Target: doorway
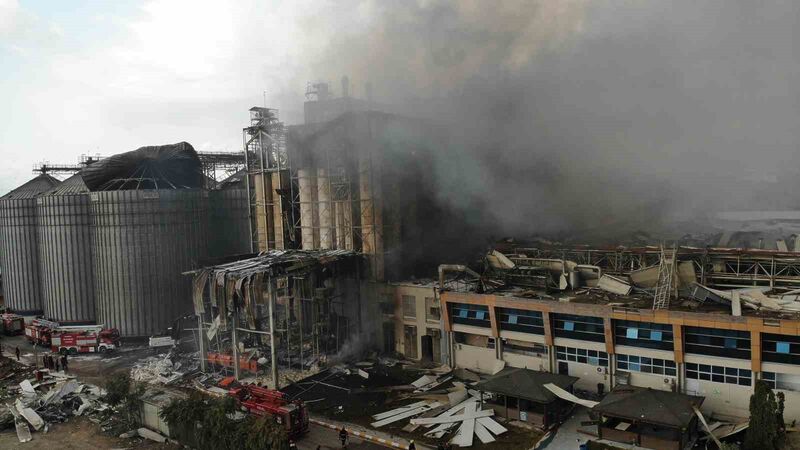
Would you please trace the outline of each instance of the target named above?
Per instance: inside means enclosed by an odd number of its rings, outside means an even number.
[[[390,322],[383,322],[383,348],[384,352],[389,353],[396,353],[395,334],[395,327],[394,323]]]
[[[433,340],[432,336],[425,335],[421,337],[421,343],[422,359],[426,361],[433,361]]]
[[[569,375],[569,367],[567,362],[565,361],[558,361],[558,374],[567,375]]]

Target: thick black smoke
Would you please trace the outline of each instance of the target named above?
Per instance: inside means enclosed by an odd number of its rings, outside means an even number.
[[[798,202],[790,194],[797,183],[800,68],[797,29],[800,3],[789,1],[754,2],[746,0],[674,2],[652,1],[572,1],[554,0],[497,2],[432,0],[412,2],[368,1],[353,6],[358,27],[344,26],[330,41],[326,58],[318,62],[319,72],[330,80],[347,73],[357,85],[370,81],[377,101],[399,105],[406,114],[430,117],[447,125],[450,139],[435,162],[439,198],[501,234],[565,233],[598,229],[619,230],[652,227],[705,216],[710,210],[798,208]]]

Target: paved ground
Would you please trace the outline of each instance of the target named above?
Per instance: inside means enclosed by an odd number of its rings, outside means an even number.
[[[69,372],[80,377],[81,381],[102,386],[105,379],[113,373],[131,368],[136,361],[144,357],[154,354],[154,350],[149,348],[145,345],[123,344],[122,348],[110,354],[90,354],[78,355],[69,357]],[[22,336],[3,336],[1,341],[3,353],[7,356],[14,357],[15,348],[19,347],[22,362],[30,365],[34,365],[34,353],[40,366],[42,366],[42,357],[45,352],[49,353],[49,349],[35,348]]]
[[[299,450],[316,450],[320,446],[321,450],[337,450],[341,449],[337,432],[328,428],[313,424],[311,424],[309,431],[304,437],[297,442]],[[349,441],[348,450],[375,450],[387,448],[374,443],[363,441],[352,436]]]
[[[590,437],[577,431],[580,427],[580,422],[589,420],[586,408],[578,406],[574,409],[571,417],[559,427],[553,440],[544,448],[548,450],[558,450],[579,449],[580,444],[585,443]]]

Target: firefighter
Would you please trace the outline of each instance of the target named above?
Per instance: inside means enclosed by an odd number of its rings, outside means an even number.
[[[19,363],[20,360],[20,351],[19,347],[16,347],[15,352],[16,358]]]
[[[408,450],[416,450],[416,448],[415,444],[413,440],[411,440],[408,447]]]
[[[66,354],[62,356],[62,359],[61,364],[64,371],[66,373],[68,369],[68,358]]]
[[[339,438],[341,442],[342,448],[345,448],[347,444],[348,438],[348,433],[347,431],[343,426],[339,432]]]
[[[54,358],[54,365],[55,363],[54,369],[56,372],[60,371],[60,367],[59,358]]]
[[[437,445],[437,450],[445,450],[444,444],[441,442],[440,441]]]
[[[293,441],[295,440],[290,440],[289,443],[289,449],[292,450],[297,450],[297,447],[295,442]]]

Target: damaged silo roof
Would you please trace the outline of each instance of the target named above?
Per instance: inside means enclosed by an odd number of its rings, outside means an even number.
[[[187,189],[203,187],[203,174],[200,160],[194,148],[188,142],[181,142],[176,144],[142,147],[136,150],[115,155],[101,160],[82,170],[80,174],[87,187],[91,191],[139,190],[143,189]]]

